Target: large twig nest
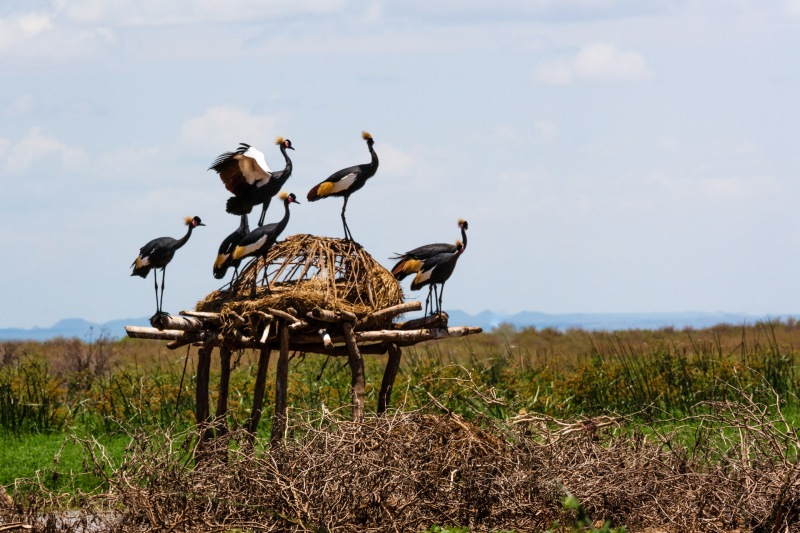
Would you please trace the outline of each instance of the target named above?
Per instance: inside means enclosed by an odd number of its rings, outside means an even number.
[[[348,311],[361,318],[374,312],[403,302],[403,292],[393,276],[356,242],[299,233],[277,243],[271,248],[265,258],[253,259],[240,272],[239,278],[231,285],[213,292],[197,304],[196,310],[224,313],[230,310],[242,315],[271,308],[287,311],[293,310],[302,316],[316,307],[332,311]]]

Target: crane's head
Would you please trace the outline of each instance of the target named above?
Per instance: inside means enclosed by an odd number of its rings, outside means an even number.
[[[460,254],[465,250],[463,242],[461,240],[457,240],[455,243],[456,249],[457,247],[456,253],[458,254]]]
[[[301,202],[298,202],[294,193],[288,193],[284,191],[282,191],[279,195],[279,199],[283,200],[285,204],[295,203],[299,204]]]
[[[367,143],[370,148],[374,143],[374,141],[370,133],[366,132],[367,131],[362,131],[362,137]]]
[[[205,226],[205,224],[201,222],[201,221],[200,217],[196,216],[192,217],[187,216],[184,220],[185,220],[185,224],[194,228],[194,227],[201,226]]]
[[[468,229],[468,221],[460,218],[459,220],[458,218],[458,224],[459,228],[466,230]]]
[[[283,147],[286,149],[290,149],[294,150],[291,141],[279,135],[276,139],[275,144]]]

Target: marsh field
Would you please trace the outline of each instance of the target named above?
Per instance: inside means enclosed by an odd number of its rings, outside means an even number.
[[[257,437],[252,444],[240,428],[250,415],[257,353],[237,353],[230,381],[228,430],[199,451],[193,410],[196,348],[169,350],[161,342],[109,338],[100,332],[92,339],[0,343],[0,481],[14,503],[0,502],[0,526],[22,523],[40,531],[771,531],[800,530],[800,486],[798,465],[800,323],[789,321],[680,330],[671,329],[600,332],[499,328],[484,334],[423,344],[405,350],[387,415],[350,421],[350,375],[345,359],[295,353],[290,359],[288,427],[280,445],[269,447],[272,405],[267,403]],[[375,412],[385,358],[365,355],[367,411]],[[268,381],[267,399],[274,395],[274,380]],[[213,370],[211,405],[216,401]]]

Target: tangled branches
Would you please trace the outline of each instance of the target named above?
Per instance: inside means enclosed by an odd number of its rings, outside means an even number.
[[[470,531],[540,531],[572,519],[562,503],[568,493],[577,498],[592,519],[626,526],[633,531],[656,527],[674,531],[797,530],[800,510],[800,487],[796,464],[800,444],[795,429],[775,411],[741,396],[737,400],[697,405],[696,415],[653,428],[622,417],[604,417],[567,423],[541,416],[521,415],[503,424],[485,420],[481,427],[456,415],[399,411],[354,423],[324,409],[319,413],[292,413],[283,445],[270,449],[249,446],[243,436],[234,433],[198,451],[194,432],[135,436],[122,462],[105,457],[101,447],[92,440],[80,441],[86,449],[87,469],[106,478],[109,489],[98,494],[67,497],[44,490],[34,479],[17,486],[15,510],[5,512],[7,520],[25,521],[41,531],[83,531],[88,523],[91,531],[223,531],[233,529],[268,531],[420,531],[435,523],[470,527]],[[69,503],[82,509],[68,520],[60,513]]]

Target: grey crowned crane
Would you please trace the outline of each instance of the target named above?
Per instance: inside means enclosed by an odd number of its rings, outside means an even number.
[[[176,250],[182,247],[189,239],[194,228],[200,226],[205,226],[199,217],[185,217],[185,223],[188,227],[187,233],[180,240],[169,237],[163,237],[152,240],[143,246],[132,264],[133,270],[131,275],[146,278],[152,268],[153,271],[157,308],[156,314],[163,314],[162,309],[164,285],[165,269],[174,256]],[[159,294],[156,270],[160,268],[162,271],[161,298]]]
[[[234,261],[240,261],[247,257],[263,257],[277,240],[288,224],[290,214],[288,206],[292,203],[297,203],[296,196],[292,193],[281,192],[279,198],[283,201],[285,208],[285,213],[283,218],[279,222],[260,226],[255,229],[246,235],[233,250],[232,256]],[[255,293],[256,276],[254,275],[253,293]]]
[[[452,252],[443,252],[432,256],[425,260],[416,275],[411,285],[411,290],[419,290],[426,285],[429,285],[428,297],[426,301],[425,313],[427,314],[428,303],[431,298],[431,290],[434,290],[434,298],[437,302],[437,313],[441,314],[441,306],[444,286],[446,282],[452,274],[459,258],[464,250],[464,244],[457,240],[456,245],[456,250]],[[441,285],[437,300],[435,293],[437,284]],[[433,313],[433,303],[431,303],[432,315]]]
[[[433,256],[442,253],[452,253],[457,250],[458,244],[436,243],[418,247],[403,254],[398,254],[391,259],[398,260],[391,271],[395,278],[400,281],[410,275],[419,271],[424,261]],[[458,226],[461,230],[463,248],[466,249],[467,243],[467,236],[468,222],[463,219],[458,219]]]
[[[314,186],[307,194],[307,199],[312,202],[327,197],[344,197],[344,202],[341,214],[345,235],[345,240],[353,240],[346,221],[345,212],[349,197],[354,192],[362,188],[368,179],[375,175],[379,164],[378,158],[373,148],[374,141],[371,135],[364,131],[361,137],[366,141],[371,157],[370,163],[353,166],[337,171],[324,181]]]
[[[232,255],[233,251],[239,243],[249,232],[248,218],[247,214],[242,214],[239,227],[224,239],[219,248],[213,269],[214,278],[219,279],[224,278],[229,268],[234,266],[234,274],[233,279],[235,280],[238,275],[238,268],[241,261],[233,259]]]
[[[292,163],[286,151],[288,149],[294,150],[291,141],[278,136],[276,143],[280,148],[286,162],[285,168],[280,171],[271,171],[268,167],[263,153],[248,144],[240,143],[240,147],[235,152],[226,152],[220,155],[209,168],[215,170],[219,175],[225,186],[234,196],[228,199],[226,205],[226,211],[232,214],[242,215],[250,213],[254,205],[262,204],[262,211],[257,225],[263,225],[266,212],[271,200],[280,190],[292,174]]]

